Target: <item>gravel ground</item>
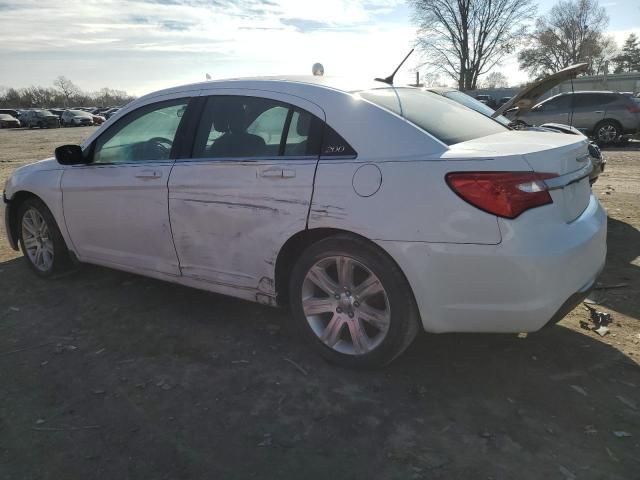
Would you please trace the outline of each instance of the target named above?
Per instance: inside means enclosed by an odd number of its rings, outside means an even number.
[[[298,341],[286,312],[90,265],[49,282],[34,277],[0,232],[0,479],[90,479],[301,478],[468,479],[640,479],[640,142],[623,148],[605,151],[609,164],[594,189],[609,213],[609,254],[601,285],[625,285],[593,293],[594,308],[612,314],[610,333],[604,337],[579,326],[590,318],[582,304],[557,326],[523,338],[510,335],[421,335],[407,353],[383,371],[354,372],[327,365]],[[21,164],[50,155],[55,145],[79,141],[91,128],[0,131],[0,181]]]

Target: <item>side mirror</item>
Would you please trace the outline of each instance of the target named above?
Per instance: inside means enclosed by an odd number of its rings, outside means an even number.
[[[63,145],[55,149],[55,157],[58,162],[62,165],[75,165],[84,164],[88,163],[84,157],[82,149],[79,145]]]

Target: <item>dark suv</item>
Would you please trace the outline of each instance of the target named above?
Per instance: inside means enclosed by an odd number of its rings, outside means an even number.
[[[38,109],[34,110],[27,110],[20,116],[20,120],[23,126],[26,126],[30,128],[38,127],[39,128],[55,128],[59,127],[59,121],[58,117],[47,110]]]
[[[618,140],[624,135],[637,133],[640,129],[640,99],[627,96],[620,93],[607,91],[581,91],[573,93],[563,93],[552,97],[538,104],[526,112],[511,111],[507,113],[507,117],[531,125],[540,125],[546,123],[557,123],[571,125],[593,137],[601,144],[609,144]]]

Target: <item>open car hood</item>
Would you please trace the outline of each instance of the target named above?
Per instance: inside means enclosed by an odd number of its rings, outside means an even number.
[[[518,107],[519,113],[523,113],[527,112],[538,103],[538,99],[549,90],[559,84],[587,70],[588,63],[581,63],[570,66],[529,85],[495,111],[492,116],[494,118],[502,114],[511,108]]]

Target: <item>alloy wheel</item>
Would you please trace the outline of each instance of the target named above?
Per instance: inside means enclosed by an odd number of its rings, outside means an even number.
[[[306,274],[302,287],[302,305],[305,317],[315,335],[328,347],[340,353],[354,355],[363,355],[373,350],[381,344],[389,330],[391,315],[387,293],[381,281],[368,267],[348,256],[332,256],[324,258],[313,265]]]
[[[45,220],[39,211],[34,208],[30,208],[23,214],[21,229],[23,245],[28,258],[37,269],[43,272],[47,272],[52,268],[54,260],[54,246],[52,238],[50,236],[49,228]]]
[[[598,139],[605,143],[612,143],[616,139],[618,134],[617,130],[614,125],[609,124],[601,126],[598,130]]]

